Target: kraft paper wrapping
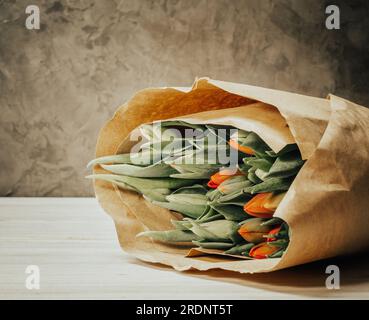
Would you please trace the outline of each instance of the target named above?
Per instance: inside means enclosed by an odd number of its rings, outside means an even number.
[[[217,250],[194,249],[188,246],[164,244],[145,237],[136,238],[136,234],[145,230],[163,230],[173,228],[169,220],[182,216],[153,205],[134,192],[120,190],[109,183],[98,180],[94,182],[96,195],[100,205],[113,217],[122,249],[142,260],[171,266],[180,271],[192,269],[205,270],[216,268],[244,273],[267,272],[317,260],[367,249],[369,244],[369,110],[351,102],[333,95],[323,99],[259,87],[200,78],[195,82],[191,91],[186,93],[172,88],[142,90],[117,110],[114,116],[100,131],[96,149],[96,157],[129,151],[131,144],[127,138],[130,132],[141,124],[155,121],[181,117],[187,121],[195,123],[219,123],[230,124],[242,129],[256,131],[276,152],[289,143],[297,143],[306,162],[295,179],[275,214],[287,222],[290,227],[290,243],[284,255],[280,258],[259,260],[243,259],[221,255]],[[104,171],[96,165],[94,172]]]

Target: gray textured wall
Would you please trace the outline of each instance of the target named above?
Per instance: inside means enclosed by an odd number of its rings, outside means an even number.
[[[90,182],[84,180],[85,165],[92,157],[98,130],[119,105],[139,89],[151,86],[189,86],[196,76],[209,76],[217,79],[254,84],[319,96],[332,92],[369,106],[368,80],[369,52],[369,9],[366,1],[338,1],[341,9],[341,30],[329,31],[324,28],[324,1],[288,0],[277,1],[259,0],[163,0],[153,1],[143,0],[107,1],[95,0],[77,1],[73,0],[49,1],[0,1],[0,195],[25,196],[80,196],[93,194]],[[41,30],[28,31],[24,26],[26,16],[24,11],[27,4],[38,4],[41,10]]]

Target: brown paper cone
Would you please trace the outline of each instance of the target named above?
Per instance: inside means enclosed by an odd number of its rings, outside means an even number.
[[[194,249],[184,246],[163,244],[144,237],[136,238],[136,234],[145,230],[163,230],[172,228],[170,220],[181,216],[165,209],[154,206],[133,192],[119,190],[106,182],[95,180],[95,192],[100,204],[114,219],[120,243],[123,249],[143,260],[168,265],[178,270],[198,269],[205,270],[216,268],[244,273],[267,272],[338,255],[355,252],[369,247],[369,110],[341,98],[332,95],[327,99],[323,99],[263,88],[202,78],[196,81],[191,91],[186,93],[171,88],[161,89],[149,89],[138,92],[131,100],[117,110],[113,118],[100,131],[96,149],[96,157],[113,154],[129,149],[128,134],[142,123],[181,117],[192,123],[219,123],[230,124],[242,129],[256,131],[276,152],[286,144],[297,142],[303,157],[306,161],[274,215],[288,222],[291,232],[289,245],[282,258],[258,260],[248,260],[219,255],[217,251]],[[96,167],[95,172],[102,171]]]

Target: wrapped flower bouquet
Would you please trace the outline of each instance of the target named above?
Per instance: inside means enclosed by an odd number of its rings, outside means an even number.
[[[118,110],[112,119],[101,130],[97,145],[96,158],[89,163],[95,172],[88,177],[94,179],[96,195],[101,205],[114,219],[121,245],[126,250],[142,260],[170,265],[178,270],[218,268],[241,272],[264,272],[365,249],[369,246],[369,128],[369,110],[343,99],[333,96],[323,99],[245,85],[217,81],[203,78],[196,81],[191,90],[185,92],[171,88],[142,90]]]

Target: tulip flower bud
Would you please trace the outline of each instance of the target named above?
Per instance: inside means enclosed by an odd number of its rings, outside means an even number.
[[[242,238],[237,234],[238,225],[235,221],[222,220],[218,220],[202,223],[196,221],[191,219],[188,219],[192,226],[188,229],[202,239],[208,242],[221,242],[228,241],[237,242]]]
[[[249,147],[240,145],[237,141],[230,139],[229,141],[229,145],[233,148],[249,155],[254,155],[254,150]]]
[[[256,244],[262,242],[266,241],[265,240],[264,236],[268,234],[269,232],[275,228],[275,226],[267,225],[263,225],[263,222],[267,221],[265,220],[267,219],[258,218],[252,218],[243,222],[241,226],[238,231],[238,232],[246,241],[251,242]]]
[[[272,194],[273,193],[260,193],[256,195],[253,198],[245,204],[244,209],[245,212],[253,216],[263,218],[270,218],[273,216],[274,210],[269,209],[264,207],[264,205],[266,201]]]
[[[282,227],[282,226],[283,225],[279,226],[275,228],[274,228],[268,233],[267,242],[275,241],[278,240],[274,237],[270,237],[279,233]]]
[[[264,204],[264,208],[275,211],[280,203],[283,199],[286,194],[286,192],[281,192],[283,193],[273,194],[267,198]]]
[[[208,187],[215,189],[223,182],[228,179],[234,176],[244,175],[240,171],[235,169],[236,168],[229,168],[231,169],[226,169],[222,170],[211,176],[210,180],[208,183]]]
[[[276,253],[286,247],[282,245],[275,245],[271,243],[267,242],[263,242],[256,245],[250,250],[249,255],[251,257],[257,259],[264,259],[269,257]]]
[[[238,130],[236,134],[232,135],[229,141],[231,147],[236,149],[249,155],[262,154],[266,151],[270,149],[266,143],[256,134],[253,132],[247,132],[242,130]]]
[[[246,203],[244,207],[244,211],[250,215],[257,217],[264,218],[271,218],[286,193],[285,192],[277,194],[273,194],[271,191],[267,193],[260,193],[254,196],[251,200]]]
[[[240,175],[236,175],[232,177],[221,183],[218,187],[218,189],[221,193],[222,194],[228,194],[243,190],[246,187],[248,187],[253,184],[248,180],[246,176]]]

